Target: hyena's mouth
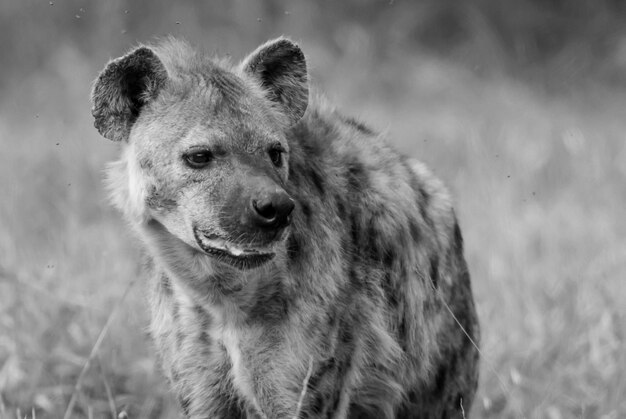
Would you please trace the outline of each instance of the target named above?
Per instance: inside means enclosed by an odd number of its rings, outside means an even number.
[[[256,248],[244,247],[235,244],[225,239],[213,234],[206,234],[198,230],[194,230],[196,241],[201,249],[207,254],[216,258],[221,261],[232,265],[240,269],[251,269],[263,265],[274,257],[275,253],[269,248]]]

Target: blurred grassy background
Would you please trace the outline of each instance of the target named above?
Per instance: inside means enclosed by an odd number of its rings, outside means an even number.
[[[100,137],[92,126],[89,99],[91,82],[108,59],[119,56],[134,44],[168,34],[184,37],[197,46],[239,59],[270,37],[285,34],[300,42],[307,54],[313,81],[341,108],[389,134],[398,148],[427,162],[451,187],[458,207],[483,331],[481,384],[473,412],[475,418],[626,418],[626,223],[623,212],[626,204],[626,4],[617,0],[522,0],[320,1],[292,0],[185,2],[156,1],[10,0],[0,3],[0,377],[0,417],[62,417],[86,359],[112,310],[140,272],[137,247],[119,216],[109,208],[101,183],[104,164],[116,157],[116,146]],[[111,417],[124,410],[132,418],[172,418],[177,411],[154,361],[152,346],[145,333],[146,311],[140,278],[122,304],[79,390],[73,417]]]

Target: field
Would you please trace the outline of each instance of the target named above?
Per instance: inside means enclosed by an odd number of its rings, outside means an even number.
[[[575,80],[557,92],[501,72],[484,72],[427,51],[409,54],[400,49],[387,51],[383,60],[372,52],[375,38],[357,25],[342,27],[339,47],[300,23],[297,9],[275,27],[250,30],[238,38],[236,29],[204,46],[231,52],[236,60],[269,37],[285,33],[300,41],[308,56],[314,84],[345,112],[386,133],[399,149],[426,162],[452,189],[464,237],[482,329],[482,366],[480,387],[471,418],[586,418],[617,419],[626,417],[626,219],[623,212],[626,207],[626,88],[600,80]],[[117,146],[100,137],[92,126],[89,99],[90,84],[108,58],[119,55],[136,40],[171,32],[202,45],[205,34],[190,8],[164,15],[156,31],[141,27],[125,38],[120,16],[130,13],[121,6],[99,11],[119,35],[106,34],[102,23],[89,36],[103,40],[96,53],[89,53],[77,38],[87,30],[83,26],[50,47],[51,53],[25,59],[12,49],[16,62],[38,62],[37,70],[15,67],[0,84],[0,386],[0,418],[63,417],[72,398],[73,409],[66,417],[116,417],[123,411],[131,418],[176,418],[177,406],[168,394],[145,331],[147,320],[137,242],[108,203],[102,184],[104,166],[116,156]],[[27,3],[29,8],[2,6],[2,21],[61,5]],[[90,13],[75,1],[63,11],[76,21]],[[234,10],[240,25],[256,25],[255,11]],[[26,32],[43,23],[28,22],[14,30]],[[39,40],[47,41],[44,28]]]

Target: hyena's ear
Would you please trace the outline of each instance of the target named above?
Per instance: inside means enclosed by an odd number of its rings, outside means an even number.
[[[127,140],[132,126],[144,105],[156,97],[159,91],[165,84],[168,78],[167,72],[162,62],[152,50],[146,47],[139,47],[130,53],[110,62],[101,73],[95,82],[92,94],[92,114],[95,119],[94,125],[105,138],[115,141]]]
[[[293,125],[303,116],[308,104],[308,78],[305,57],[299,46],[286,38],[279,38],[268,42],[258,48],[241,63],[243,71],[255,77],[260,83],[268,98],[277,104]]]

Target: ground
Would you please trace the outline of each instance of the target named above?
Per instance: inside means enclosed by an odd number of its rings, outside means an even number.
[[[377,128],[387,130],[397,148],[426,162],[449,186],[454,196],[465,243],[482,330],[482,365],[480,385],[472,416],[476,418],[621,418],[626,416],[626,281],[626,222],[622,214],[626,203],[625,93],[592,84],[550,95],[504,76],[486,78],[433,57],[401,57],[375,68],[350,55],[328,66],[321,52],[312,51],[314,79],[339,107]],[[145,332],[147,322],[137,244],[119,216],[108,205],[101,181],[105,164],[116,156],[115,145],[97,136],[89,114],[89,83],[103,63],[85,63],[75,50],[67,49],[56,73],[30,77],[14,85],[13,102],[0,113],[0,391],[0,418],[35,417],[63,417],[73,392],[77,394],[72,417],[110,417],[125,410],[131,418],[171,418],[177,410],[154,360],[152,345]],[[109,317],[110,325],[75,392],[79,375]]]

